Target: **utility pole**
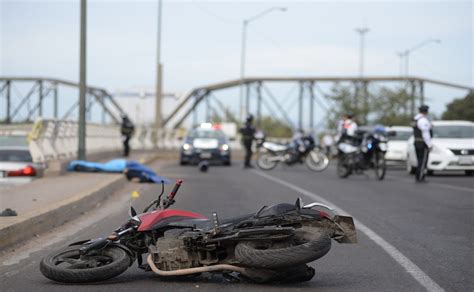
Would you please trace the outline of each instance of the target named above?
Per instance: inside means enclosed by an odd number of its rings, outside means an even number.
[[[157,53],[156,86],[155,119],[155,126],[157,130],[161,128],[163,123],[161,106],[162,100],[162,75],[161,52],[161,38],[162,16],[162,0],[158,0],[158,8],[157,31]]]
[[[366,27],[362,27],[360,28],[356,28],[355,30],[360,36],[360,42],[359,61],[359,75],[362,79],[363,76],[364,70],[364,56],[365,34],[369,32],[371,30],[370,29]]]
[[[87,9],[86,0],[81,0],[80,5],[80,51],[79,94],[79,116],[78,139],[78,160],[86,160],[86,89],[87,91],[86,82],[86,33],[87,27],[86,18]]]
[[[365,27],[361,27],[354,30],[360,35],[359,68],[359,73],[360,81],[356,86],[356,91],[354,105],[357,110],[359,109],[359,103],[360,94],[362,91],[363,105],[363,109],[362,113],[364,113],[363,117],[365,122],[367,118],[366,114],[368,102],[368,97],[366,83],[362,79],[364,75],[364,60],[365,38],[365,34],[369,32],[369,28]]]
[[[243,95],[244,89],[243,87],[244,85],[243,81],[245,76],[246,52],[246,46],[247,30],[249,23],[250,23],[274,11],[278,11],[285,12],[287,9],[284,7],[273,7],[268,9],[267,9],[252,17],[247,19],[244,19],[242,25],[242,35],[241,54],[240,75],[239,98],[239,117],[241,122],[243,120],[243,116],[244,104],[243,106],[244,99]]]

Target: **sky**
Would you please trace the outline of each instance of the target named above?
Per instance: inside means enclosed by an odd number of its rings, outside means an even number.
[[[266,2],[244,1],[177,1],[163,0],[163,11],[161,56],[164,67],[164,91],[169,92],[185,92],[195,87],[239,77],[242,21],[270,7],[286,7],[286,12],[273,12],[251,23],[248,27],[246,76],[357,76],[359,63],[359,37],[353,28],[367,26],[371,30],[366,36],[365,63],[364,75],[399,76],[400,61],[395,52],[410,48],[427,39],[441,39],[441,44],[431,44],[412,53],[410,59],[410,75],[446,81],[474,87],[473,70],[473,18],[474,10],[472,1],[288,1]],[[16,1],[0,0],[0,76],[44,76],[78,81],[79,44],[79,1]],[[112,92],[122,89],[141,87],[153,87],[155,80],[157,40],[157,1],[88,1],[88,39],[87,80],[89,84],[106,88]],[[426,89],[427,96],[440,112],[446,103],[466,93],[434,86]]]

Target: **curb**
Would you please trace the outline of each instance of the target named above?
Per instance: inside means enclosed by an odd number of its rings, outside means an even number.
[[[124,186],[127,181],[124,175],[122,175],[107,179],[104,183],[94,187],[94,188],[75,195],[52,205],[36,210],[24,215],[16,217],[11,217],[13,220],[12,224],[0,229],[0,251],[4,251],[8,248],[22,242],[30,239],[36,235],[50,230],[76,218],[83,214],[87,210],[95,208],[99,203],[103,201],[117,190]],[[149,164],[157,159],[159,155],[153,155],[144,161],[144,164]]]

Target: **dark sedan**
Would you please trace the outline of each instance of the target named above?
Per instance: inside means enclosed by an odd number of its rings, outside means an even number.
[[[217,162],[226,165],[231,165],[231,150],[227,138],[224,133],[220,130],[212,128],[196,128],[189,132],[189,133],[185,138],[180,150],[180,165],[193,164],[197,164],[201,161]]]

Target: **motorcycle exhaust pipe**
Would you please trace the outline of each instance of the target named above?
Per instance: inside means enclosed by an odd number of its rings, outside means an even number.
[[[237,272],[245,275],[247,274],[245,269],[241,267],[236,266],[227,264],[223,264],[200,267],[183,269],[168,271],[164,271],[157,268],[154,262],[151,254],[149,254],[147,258],[147,262],[149,265],[153,272],[161,276],[181,276],[194,274],[199,273],[226,270]]]

